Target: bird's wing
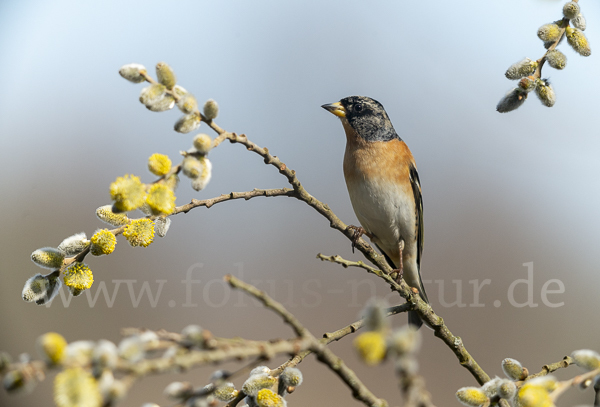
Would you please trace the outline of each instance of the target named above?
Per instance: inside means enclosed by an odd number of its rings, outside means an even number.
[[[413,192],[415,204],[416,215],[415,217],[416,225],[417,255],[417,265],[420,270],[422,252],[423,248],[423,236],[424,232],[423,213],[423,207],[421,187],[417,170],[415,165],[411,164],[409,171],[411,185]],[[422,290],[423,296],[425,292],[421,281]],[[426,295],[424,299],[427,301]]]

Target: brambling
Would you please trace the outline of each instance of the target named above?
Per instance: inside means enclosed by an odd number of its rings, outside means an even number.
[[[422,299],[428,302],[420,274],[420,268],[423,245],[423,208],[420,182],[413,155],[403,140],[399,137],[382,105],[376,100],[362,96],[351,96],[334,103],[321,106],[340,118],[346,135],[346,146],[343,164],[344,175],[352,206],[362,228],[351,226],[357,232],[356,241],[363,233],[371,239],[383,254],[391,267],[398,271],[408,285],[418,290]],[[409,323],[419,328],[423,322],[415,311],[409,311]]]

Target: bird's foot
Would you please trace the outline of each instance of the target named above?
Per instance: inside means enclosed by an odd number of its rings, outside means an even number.
[[[356,245],[358,241],[361,237],[363,235],[365,235],[372,239],[373,235],[369,233],[363,228],[358,226],[350,225],[346,228],[352,230],[353,230],[352,245],[352,252],[354,253]]]
[[[397,269],[392,270],[391,275],[395,273],[396,274],[395,279],[396,283],[400,284],[399,283],[402,278],[403,274],[403,258],[404,240],[401,240],[398,246],[399,250],[399,264]]]

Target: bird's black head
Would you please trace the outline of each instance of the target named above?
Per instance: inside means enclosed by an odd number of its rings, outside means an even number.
[[[368,97],[362,96],[352,96],[342,99],[336,103],[324,105],[322,107],[344,120],[352,127],[361,138],[370,141],[388,141],[399,137],[395,131],[389,118],[383,106],[377,101]]]

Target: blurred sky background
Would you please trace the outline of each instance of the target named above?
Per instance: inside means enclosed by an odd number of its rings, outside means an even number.
[[[423,188],[426,228],[422,270],[431,303],[489,375],[502,375],[500,364],[505,357],[518,358],[532,373],[579,348],[598,348],[598,319],[600,199],[599,77],[600,11],[597,1],[581,0],[593,55],[581,58],[565,43],[559,47],[569,58],[565,71],[543,68],[557,92],[556,107],[544,108],[534,95],[516,112],[501,115],[494,110],[498,100],[515,84],[504,77],[505,68],[526,56],[537,59],[545,52],[535,32],[540,25],[560,18],[563,2],[534,0],[465,0],[426,2],[388,1],[176,1],[5,1],[0,2],[0,116],[3,224],[1,229],[0,348],[16,357],[24,351],[36,356],[34,342],[42,332],[59,331],[68,339],[120,340],[119,328],[131,326],[178,331],[193,322],[220,336],[243,336],[255,339],[290,337],[293,333],[273,314],[225,287],[220,278],[230,272],[264,289],[291,309],[316,336],[354,322],[363,304],[373,295],[388,296],[390,290],[374,276],[314,259],[318,252],[358,259],[346,238],[329,228],[327,221],[301,202],[285,198],[257,198],[248,202],[230,202],[175,217],[168,236],[145,248],[131,248],[121,236],[112,256],[86,259],[96,276],[91,294],[104,282],[112,295],[117,280],[130,280],[136,296],[146,281],[156,296],[157,280],[167,280],[154,307],[145,295],[135,307],[123,282],[111,307],[101,295],[92,308],[85,295],[65,305],[59,298],[48,308],[26,303],[19,298],[25,280],[40,270],[28,259],[33,249],[58,245],[63,238],[84,230],[89,236],[104,225],[93,215],[96,207],[109,203],[108,185],[118,176],[132,172],[148,182],[154,179],[146,170],[147,157],[159,151],[178,161],[178,151],[188,149],[196,132],[184,136],[171,130],[180,112],[152,113],[137,101],[142,85],[129,84],[118,75],[119,66],[135,61],[153,72],[155,63],[166,60],[175,70],[179,83],[203,101],[212,97],[220,104],[219,126],[246,135],[294,169],[308,191],[328,204],[347,223],[356,225],[341,171],[345,139],[340,122],[319,106],[350,95],[368,95],[380,101],[415,155]],[[226,143],[210,153],[214,175],[208,187],[197,194],[183,178],[178,191],[178,204],[234,191],[287,186],[285,178],[240,146]],[[453,394],[459,387],[477,384],[449,349],[425,328],[419,367],[438,407],[459,405]],[[290,405],[359,406],[345,386],[312,356],[301,364],[306,383],[287,399]],[[401,405],[391,362],[369,369],[357,359],[348,338],[330,346],[354,369],[376,395]],[[214,367],[183,374],[148,378],[137,384],[122,405],[138,406],[147,401],[168,405],[161,392],[170,381],[186,379],[203,386]],[[53,374],[30,394],[12,396],[0,391],[0,406],[50,405]],[[526,263],[533,262],[533,307],[515,307],[507,301],[510,283],[527,277]],[[565,293],[547,295],[554,308],[542,303],[542,286],[550,279],[561,280]],[[559,405],[591,404],[592,392],[570,391]],[[479,284],[489,279],[480,296],[481,307],[474,307],[473,280]],[[183,282],[189,269],[197,281],[188,300]],[[526,302],[526,286],[520,283],[513,293],[517,302]],[[462,284],[462,306],[442,306],[456,300],[455,284]],[[565,379],[581,372],[573,366],[557,375]],[[393,318],[394,327],[407,323],[405,314]],[[272,368],[284,360],[280,358],[268,363]]]

